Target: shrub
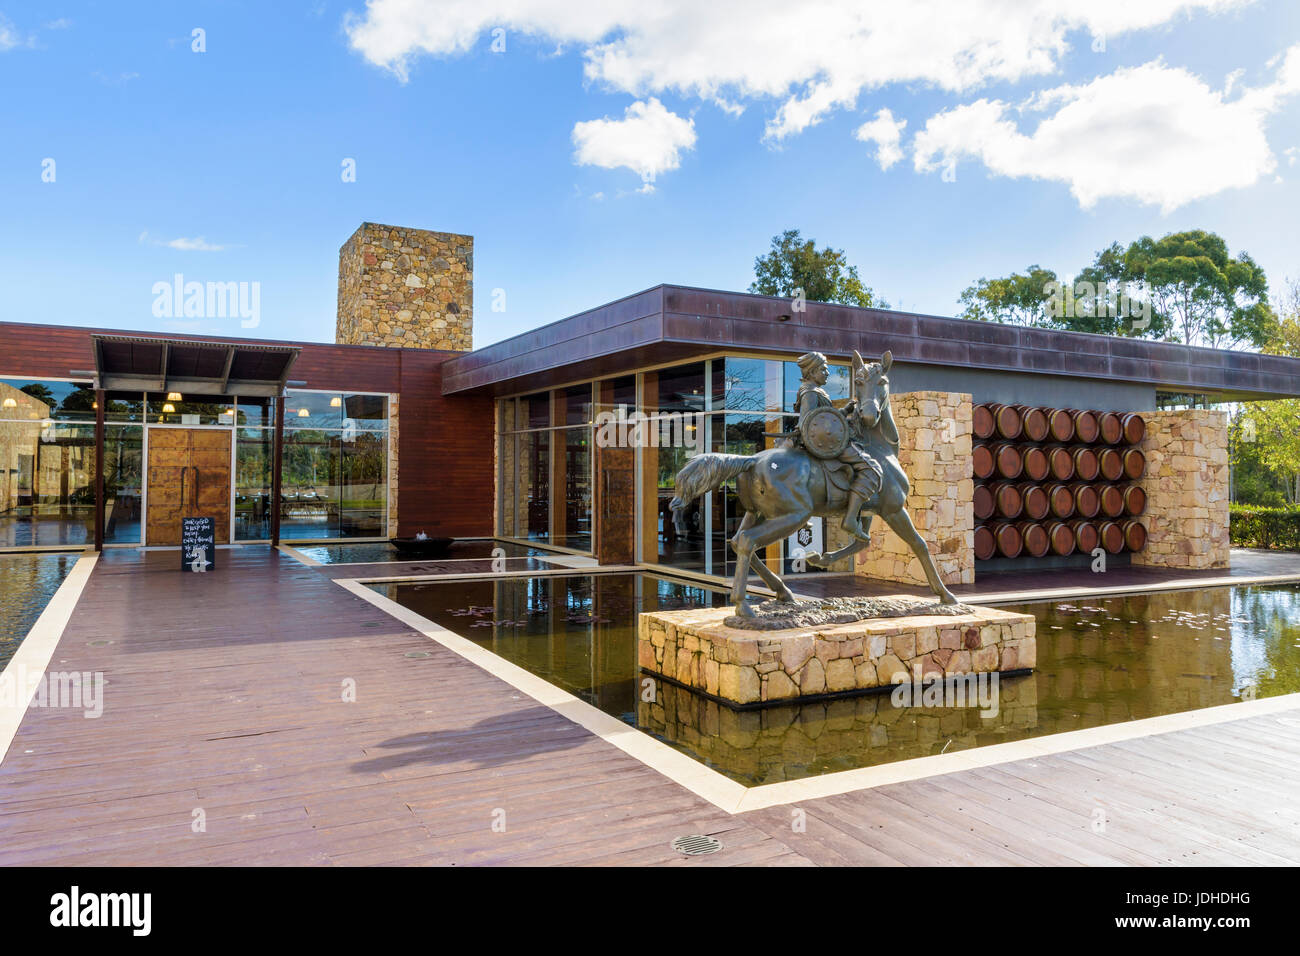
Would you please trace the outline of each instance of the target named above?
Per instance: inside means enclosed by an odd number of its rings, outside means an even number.
[[[1230,510],[1230,539],[1232,546],[1284,550],[1300,550],[1300,509],[1290,508],[1272,508],[1231,505]]]

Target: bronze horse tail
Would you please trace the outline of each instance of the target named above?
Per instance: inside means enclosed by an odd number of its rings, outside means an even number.
[[[673,511],[678,512],[687,507],[692,501],[726,481],[750,469],[755,461],[754,457],[717,453],[705,453],[691,457],[675,477],[675,495],[669,505]]]

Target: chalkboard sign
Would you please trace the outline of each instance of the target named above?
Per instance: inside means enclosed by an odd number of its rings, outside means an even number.
[[[214,569],[216,551],[214,518],[209,516],[183,516],[182,521],[181,546],[181,570],[193,572],[205,572]]]

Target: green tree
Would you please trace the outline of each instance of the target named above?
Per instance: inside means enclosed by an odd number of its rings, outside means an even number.
[[[865,307],[888,308],[888,304],[861,281],[857,267],[848,264],[844,251],[826,247],[818,251],[813,240],[804,240],[798,230],[788,230],[772,238],[770,252],[754,260],[755,279],[748,289],[751,293],[792,298],[800,294],[808,301],[845,304]]]
[[[963,291],[959,300],[965,307],[961,317],[967,319],[1036,327],[1059,327],[1059,323],[1050,315],[1051,287],[1057,280],[1056,272],[1032,264],[1022,273],[1012,273],[1009,277],[992,279],[982,278]]]
[[[1245,403],[1240,415],[1238,447],[1242,448],[1246,459],[1254,458],[1277,476],[1286,499],[1289,504],[1300,504],[1300,398]],[[1263,350],[1268,353],[1300,357],[1300,283],[1293,281],[1289,285],[1280,307],[1283,316],[1274,323],[1271,337]]]
[[[1276,318],[1269,304],[1267,282],[1263,269],[1245,252],[1231,258],[1226,242],[1219,236],[1201,229],[1169,234],[1158,240],[1145,236],[1132,243],[1124,253],[1123,273],[1126,280],[1144,282],[1150,290],[1152,310],[1166,336],[1182,343],[1216,348],[1263,347],[1274,337]]]

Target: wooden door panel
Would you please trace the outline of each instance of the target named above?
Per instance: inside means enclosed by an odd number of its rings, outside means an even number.
[[[231,433],[211,430],[170,428],[166,429],[150,429],[149,438],[147,541],[148,545],[178,545],[180,541],[181,517],[187,513],[213,516],[217,543],[229,543]]]

